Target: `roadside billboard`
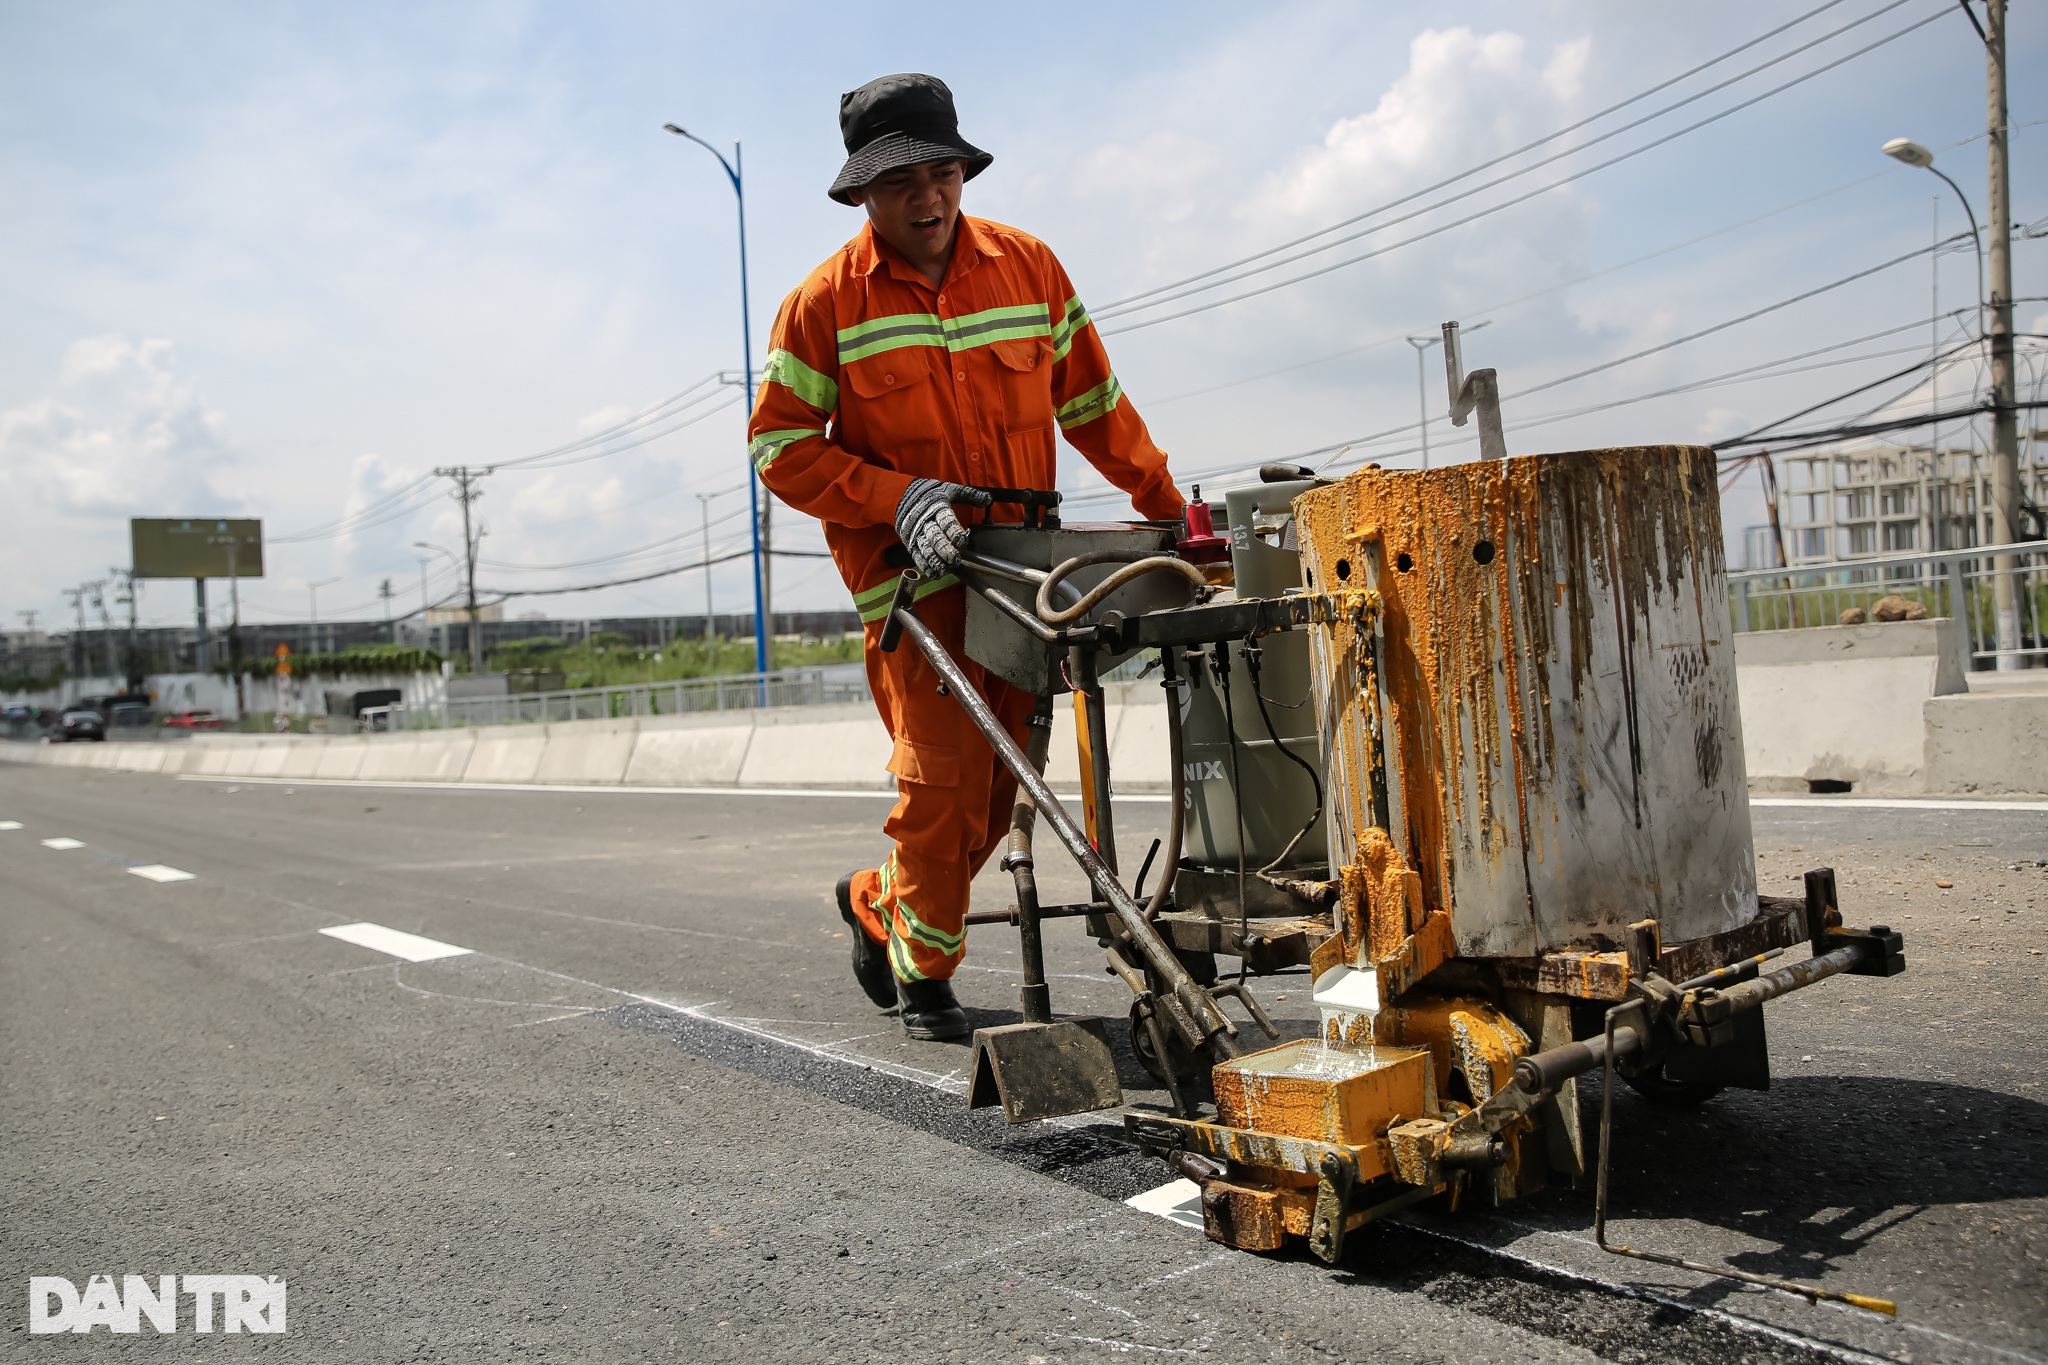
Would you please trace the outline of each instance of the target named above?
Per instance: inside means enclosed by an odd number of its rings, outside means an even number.
[[[131,518],[132,571],[136,578],[191,579],[195,578],[263,577],[263,541],[260,519],[196,518]]]

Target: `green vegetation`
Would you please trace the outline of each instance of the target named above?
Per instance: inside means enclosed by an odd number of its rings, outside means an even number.
[[[678,640],[661,647],[639,647],[622,634],[599,632],[582,644],[570,645],[558,638],[540,637],[509,643],[491,652],[485,663],[490,671],[535,670],[559,671],[565,675],[565,687],[572,689],[750,673],[754,670],[754,650],[751,640],[721,640],[713,647],[700,640]],[[856,635],[834,640],[775,642],[772,651],[773,668],[782,669],[860,661],[862,657],[862,638]]]
[[[1766,630],[1837,625],[1844,609],[1855,607],[1867,610],[1880,598],[1894,595],[1920,604],[1931,618],[1951,615],[1946,586],[1935,584],[1873,582],[1824,587],[1795,587],[1789,594],[1778,581],[1753,582],[1749,613],[1752,630]],[[1986,640],[1995,632],[1994,590],[1988,582],[1973,578],[1963,593],[1965,615],[1971,620],[1975,639]],[[2033,590],[2035,619],[2048,618],[2048,583],[2037,583]],[[1740,606],[1731,592],[1731,614],[1739,622]],[[1796,583],[1798,570],[1789,573]]]
[[[381,644],[357,646],[330,654],[293,655],[289,660],[294,677],[332,677],[392,675],[439,671],[443,657],[433,650],[406,646]],[[244,671],[255,676],[271,676],[276,672],[277,658],[267,656],[243,660]],[[229,671],[229,664],[222,660],[213,671],[224,675]]]

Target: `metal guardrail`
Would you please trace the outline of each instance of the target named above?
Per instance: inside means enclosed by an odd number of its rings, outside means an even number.
[[[455,700],[430,708],[384,707],[366,709],[361,718],[364,729],[419,730],[510,724],[665,715],[867,701],[871,695],[864,677],[822,667],[771,672]]]
[[[1854,607],[1868,611],[1879,598],[1895,595],[1920,604],[1929,616],[1956,620],[1958,661],[1963,670],[2037,667],[2048,660],[2048,540],[2013,545],[1877,557],[1731,573],[1729,579],[1735,628],[1740,632],[1837,625],[1844,610]]]

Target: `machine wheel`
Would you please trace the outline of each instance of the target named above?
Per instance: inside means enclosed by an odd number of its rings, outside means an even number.
[[[1162,1019],[1159,1030],[1165,1038],[1174,1078],[1184,1084],[1206,1075],[1212,1063],[1206,1048],[1199,1053],[1192,1051]],[[1146,1072],[1163,1087],[1167,1083],[1167,1073],[1156,1054],[1149,1030],[1135,1001],[1130,1012],[1130,1036],[1133,1053]]]
[[[1689,1109],[1699,1107],[1722,1091],[1725,1087],[1717,1082],[1671,1079],[1661,1063],[1656,1067],[1644,1069],[1623,1078],[1630,1087],[1652,1103],[1663,1107]]]

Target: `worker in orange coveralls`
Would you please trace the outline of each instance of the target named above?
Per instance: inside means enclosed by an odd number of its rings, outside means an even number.
[[[788,505],[823,522],[827,544],[866,625],[866,668],[877,707],[894,743],[889,765],[900,795],[883,828],[896,846],[880,867],[852,873],[838,885],[839,908],[851,931],[855,977],[880,1008],[897,1008],[911,1037],[955,1039],[971,1031],[949,983],[963,955],[971,879],[1006,836],[1015,781],[914,646],[883,654],[878,640],[900,570],[885,559],[900,544],[923,575],[916,610],[1022,745],[1035,700],[963,656],[964,591],[951,573],[972,522],[1020,517],[1020,508],[991,506],[983,487],[1053,489],[1056,478],[1055,426],[1149,519],[1179,519],[1185,505],[1142,421],[1122,392],[1098,336],[1060,263],[1045,245],[1020,230],[959,213],[961,187],[994,159],[962,139],[950,89],[930,75],[884,76],[842,97],[840,123],[848,158],[828,193],[836,202],[866,208],[869,224],[806,278],[780,307],[750,426],[750,455],[765,485]]]

